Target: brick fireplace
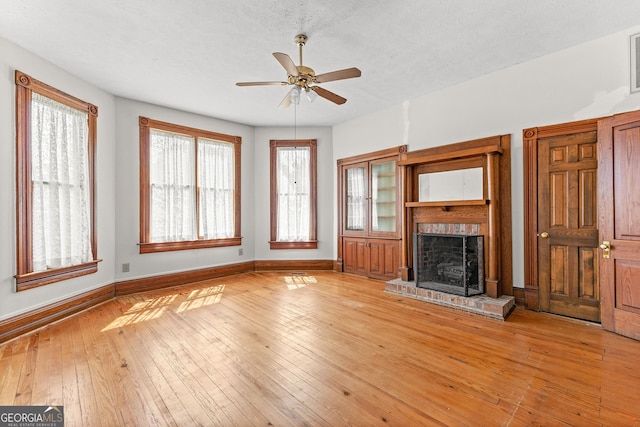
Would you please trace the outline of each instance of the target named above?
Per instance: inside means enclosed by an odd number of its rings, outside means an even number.
[[[473,235],[482,236],[484,261],[483,266],[485,292],[489,297],[497,298],[504,294],[512,296],[511,229],[511,194],[510,135],[503,135],[403,153],[399,162],[404,189],[403,234],[403,246],[401,256],[400,278],[406,282],[415,280],[414,233]],[[421,186],[425,177],[431,179],[437,175],[455,172],[479,171],[472,180],[465,180],[463,185],[479,189],[470,193],[458,190],[451,181],[436,184],[431,180],[426,187],[441,198],[424,198]]]
[[[484,293],[484,251],[483,236],[448,233],[418,233],[414,234],[413,241],[415,281],[417,287],[434,290],[467,297]]]
[[[502,135],[403,153],[398,164],[403,187],[402,238],[400,278],[387,283],[386,290],[407,296],[482,314],[491,317],[504,319],[516,304],[513,295],[511,250],[511,164],[510,135]],[[416,286],[416,269],[418,262],[414,253],[414,237],[420,233],[471,236],[482,236],[482,251],[484,259],[480,262],[484,279],[484,293],[467,297]],[[454,180],[436,181],[437,175],[455,176]],[[462,186],[453,186],[462,175]],[[449,272],[451,277],[456,273]]]

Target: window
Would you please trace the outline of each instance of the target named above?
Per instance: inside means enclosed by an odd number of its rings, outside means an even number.
[[[294,140],[290,141],[270,140],[270,160],[271,228],[270,249],[317,249],[316,229],[317,195],[316,177],[317,171],[316,151],[317,140]]]
[[[79,276],[96,272],[97,268],[94,211],[94,155],[97,125],[97,107],[64,93],[21,72],[15,71],[16,92],[17,230],[17,262],[16,289],[20,291]]]
[[[240,245],[240,137],[191,128],[140,117],[140,222],[140,253],[145,253],[214,247]]]

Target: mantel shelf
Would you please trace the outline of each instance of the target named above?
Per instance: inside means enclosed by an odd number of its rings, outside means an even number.
[[[500,145],[489,145],[481,147],[467,149],[463,149],[444,153],[432,154],[416,157],[411,157],[405,158],[398,162],[398,166],[405,166],[409,165],[433,163],[456,159],[485,155],[493,153],[503,154],[504,150]]]
[[[479,199],[477,200],[466,200],[444,201],[420,202],[406,202],[405,207],[417,208],[420,207],[441,207],[464,206],[474,206],[489,205],[489,199]]]

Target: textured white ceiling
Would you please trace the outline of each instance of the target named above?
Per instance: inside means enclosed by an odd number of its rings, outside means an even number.
[[[278,105],[288,91],[287,87],[236,87],[236,81],[285,80],[286,72],[270,53],[278,51],[287,53],[298,64],[298,51],[294,41],[295,34],[304,33],[310,38],[304,49],[304,64],[313,68],[317,74],[355,66],[362,70],[362,78],[324,83],[324,87],[348,99],[346,104],[339,106],[320,98],[310,104],[304,98],[297,110],[297,125],[328,126],[403,102],[408,99],[636,25],[640,16],[640,0],[325,0],[99,0],[0,0],[0,35],[101,88],[116,95],[251,125],[268,126],[292,126],[294,109],[277,109]]]

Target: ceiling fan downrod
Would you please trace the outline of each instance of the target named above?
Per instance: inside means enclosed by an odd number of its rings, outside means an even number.
[[[300,66],[302,66],[303,65],[302,54],[303,47],[308,39],[306,35],[302,34],[296,35],[294,39],[299,48]]]

